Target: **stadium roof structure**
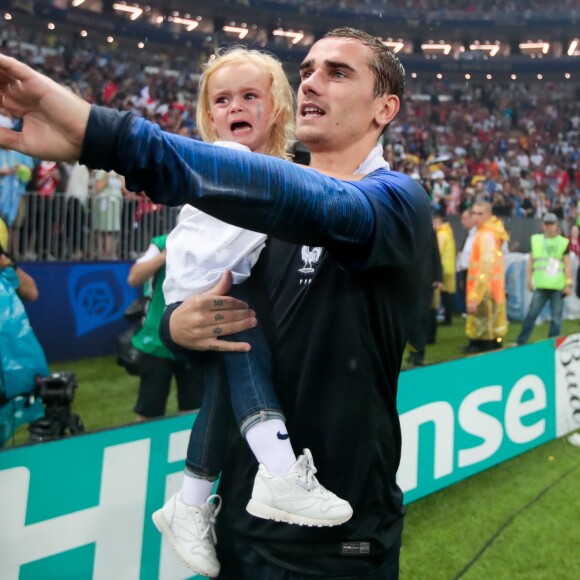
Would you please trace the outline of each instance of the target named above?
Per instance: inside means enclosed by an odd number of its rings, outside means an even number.
[[[396,8],[380,8],[380,1],[373,7],[365,4],[351,11],[314,0],[301,2],[262,0],[238,0],[234,2],[219,0],[151,0],[149,4],[119,0],[9,0],[3,16],[19,25],[40,28],[51,27],[58,32],[124,47],[165,46],[206,49],[230,43],[242,44],[273,51],[294,70],[316,38],[333,28],[347,25],[365,30],[379,37],[399,55],[408,72],[486,80],[490,78],[507,80],[576,79],[580,77],[580,14],[565,14],[561,9],[539,13],[526,9],[521,14],[496,12],[469,12],[456,9],[425,12]]]

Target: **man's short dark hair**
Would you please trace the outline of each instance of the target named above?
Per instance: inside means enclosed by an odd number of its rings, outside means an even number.
[[[405,70],[398,57],[377,38],[365,32],[352,28],[344,27],[332,30],[325,35],[324,38],[342,38],[358,40],[370,49],[375,58],[369,59],[369,65],[375,77],[374,90],[374,96],[377,97],[386,94],[396,95],[402,101],[405,88]]]

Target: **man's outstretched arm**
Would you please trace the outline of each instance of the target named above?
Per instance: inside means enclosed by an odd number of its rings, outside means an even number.
[[[255,155],[218,149],[163,133],[158,127],[143,120],[108,109],[93,107],[50,79],[13,58],[0,55],[0,103],[13,115],[23,119],[22,132],[0,129],[0,145],[46,160],[80,160],[92,168],[113,169],[126,177],[129,190],[145,191],[153,200],[171,205],[189,203],[222,220],[292,241],[315,245],[366,246],[372,234],[375,219],[370,204],[356,188],[333,185],[330,179],[311,172],[305,177],[300,169],[270,158],[255,159]],[[332,192],[332,201],[324,197]],[[321,195],[310,195],[315,190]]]
[[[126,176],[128,189],[143,190],[156,202],[168,205],[190,204],[217,218],[240,227],[265,233],[290,242],[338,247],[364,246],[373,235],[374,217],[371,205],[359,186],[325,176],[270,156],[222,148],[163,132],[159,126],[130,114],[93,106],[90,115],[80,160],[88,166],[114,170]]]

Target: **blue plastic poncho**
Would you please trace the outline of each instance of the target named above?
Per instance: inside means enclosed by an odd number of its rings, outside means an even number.
[[[45,415],[41,400],[33,396],[37,376],[48,376],[49,371],[45,355],[32,329],[22,302],[16,292],[20,282],[13,267],[5,267],[0,270],[0,446],[9,438],[14,430],[21,424],[33,421]]]

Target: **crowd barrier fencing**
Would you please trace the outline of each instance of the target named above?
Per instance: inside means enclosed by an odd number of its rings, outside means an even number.
[[[144,197],[130,198],[91,196],[84,202],[76,197],[58,193],[50,197],[44,197],[32,192],[22,197],[16,219],[11,230],[10,253],[19,261],[27,262],[135,260],[147,249],[152,238],[170,232],[177,222],[179,209],[156,204]]]
[[[152,524],[151,514],[180,487],[193,413],[54,441],[0,451],[0,557],[3,580],[34,580],[42,578],[111,580],[111,578],[181,580],[192,576],[178,560]],[[407,504],[579,428],[580,424],[580,334],[404,372],[400,378],[398,402],[403,443],[398,479]]]

